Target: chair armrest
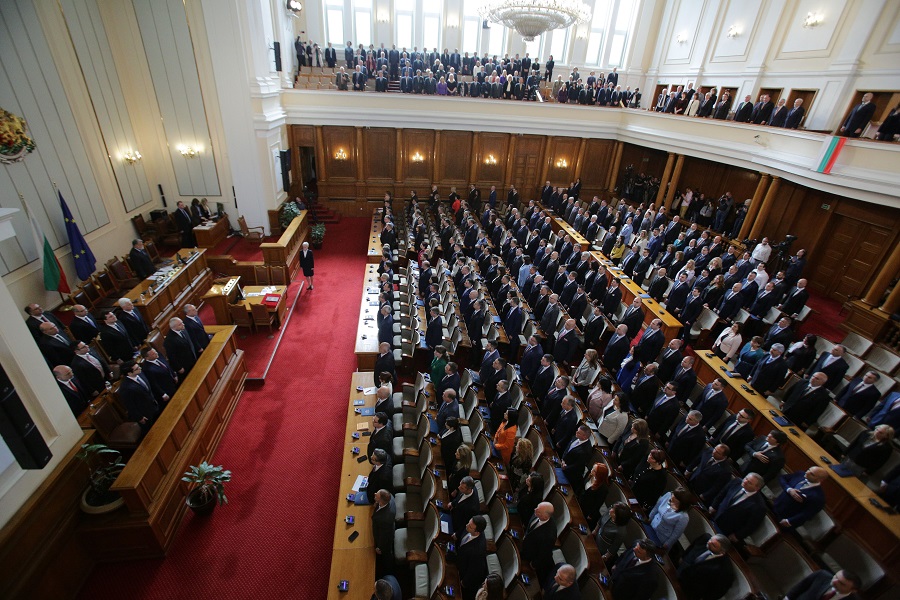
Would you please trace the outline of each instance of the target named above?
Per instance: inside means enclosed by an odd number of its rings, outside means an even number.
[[[415,487],[421,487],[421,479],[414,477],[407,477],[404,481],[404,485],[408,487],[412,486]]]
[[[419,455],[419,451],[414,449],[408,449],[408,448],[403,450],[403,456],[406,457],[418,457]]]
[[[427,563],[427,553],[423,551],[416,550],[414,551],[408,551],[406,554],[407,561],[410,563]]]
[[[404,516],[407,521],[424,521],[425,516],[424,513],[420,512],[407,511]]]

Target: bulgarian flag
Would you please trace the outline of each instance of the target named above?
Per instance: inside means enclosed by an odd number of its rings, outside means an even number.
[[[839,136],[832,136],[831,139],[824,141],[817,165],[816,172],[830,174],[835,163],[845,143],[847,138]]]
[[[58,291],[62,293],[69,293],[70,289],[65,275],[46,236],[34,216],[29,214],[36,247],[38,249],[39,257],[42,263],[44,287],[49,291]]]

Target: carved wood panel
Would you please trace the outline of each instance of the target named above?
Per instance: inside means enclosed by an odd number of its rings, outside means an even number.
[[[477,182],[483,188],[491,185],[502,186],[509,154],[509,134],[501,133],[481,133],[479,137],[479,145],[476,151],[476,156],[471,159],[478,161],[476,168]]]
[[[582,199],[589,199],[594,195],[599,195],[601,191],[606,189],[610,170],[613,166],[614,156],[616,144],[611,140],[589,139],[587,143],[580,171],[578,175],[582,181],[582,191],[580,195]]]
[[[547,147],[547,157],[550,162],[548,177],[552,184],[567,187],[576,179],[575,166],[581,141],[580,138],[558,137],[551,137]]]
[[[407,183],[414,183],[418,184],[431,182],[434,156],[434,131],[411,129],[403,129],[402,134],[403,153],[402,164],[403,180]],[[429,190],[423,188],[418,191],[419,196],[425,196]]]
[[[472,146],[472,132],[466,131],[442,131],[437,154],[438,158],[438,182],[442,188],[448,186],[457,186],[459,193],[468,181]]]
[[[357,176],[356,165],[356,132],[354,127],[325,127],[323,131],[324,155],[326,166],[325,172],[329,181],[350,179],[355,180]]]
[[[542,183],[540,179],[543,165],[543,157],[541,153],[544,137],[535,135],[521,135],[517,137],[515,152],[512,183],[516,185],[520,192],[520,196],[523,200],[537,198],[536,194]]]
[[[364,167],[364,171],[367,181],[376,180],[393,181],[395,175],[396,147],[396,137],[395,130],[388,128],[367,128],[363,130],[364,149],[362,155]]]

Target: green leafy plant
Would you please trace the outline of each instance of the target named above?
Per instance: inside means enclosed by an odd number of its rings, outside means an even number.
[[[80,451],[76,454],[76,458],[82,461],[88,468],[90,477],[89,482],[90,488],[86,500],[91,506],[99,506],[110,503],[119,497],[118,492],[111,492],[110,488],[126,465],[119,451],[110,448],[103,444],[83,444]]]
[[[289,200],[282,203],[282,209],[279,218],[279,223],[282,228],[287,228],[291,223],[295,217],[299,216],[301,211],[297,204],[293,201]]]
[[[315,223],[310,229],[310,238],[313,244],[320,244],[323,242],[326,231],[326,226],[322,223]]]
[[[192,484],[194,487],[190,494],[199,505],[214,499],[218,505],[228,504],[227,498],[224,492],[224,484],[230,481],[232,475],[230,470],[226,470],[223,466],[215,466],[204,461],[199,465],[190,467],[183,476],[182,481]]]

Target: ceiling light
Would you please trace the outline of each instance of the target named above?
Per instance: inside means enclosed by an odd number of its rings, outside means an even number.
[[[199,154],[200,150],[199,148],[196,149],[190,146],[181,145],[177,147],[177,148],[181,155],[187,158],[195,158]]]
[[[813,28],[820,25],[824,22],[824,15],[818,12],[809,12],[804,20],[803,25],[804,28]]]
[[[133,164],[138,161],[142,159],[142,155],[138,151],[129,149],[123,152],[123,159],[129,164]]]
[[[736,25],[731,25],[727,32],[727,37],[731,38],[735,38],[740,36],[742,32],[740,28]]]
[[[518,32],[529,43],[548,30],[568,28],[574,24],[587,22],[591,17],[591,9],[579,0],[485,0],[478,12],[483,18],[496,23],[501,23]]]

